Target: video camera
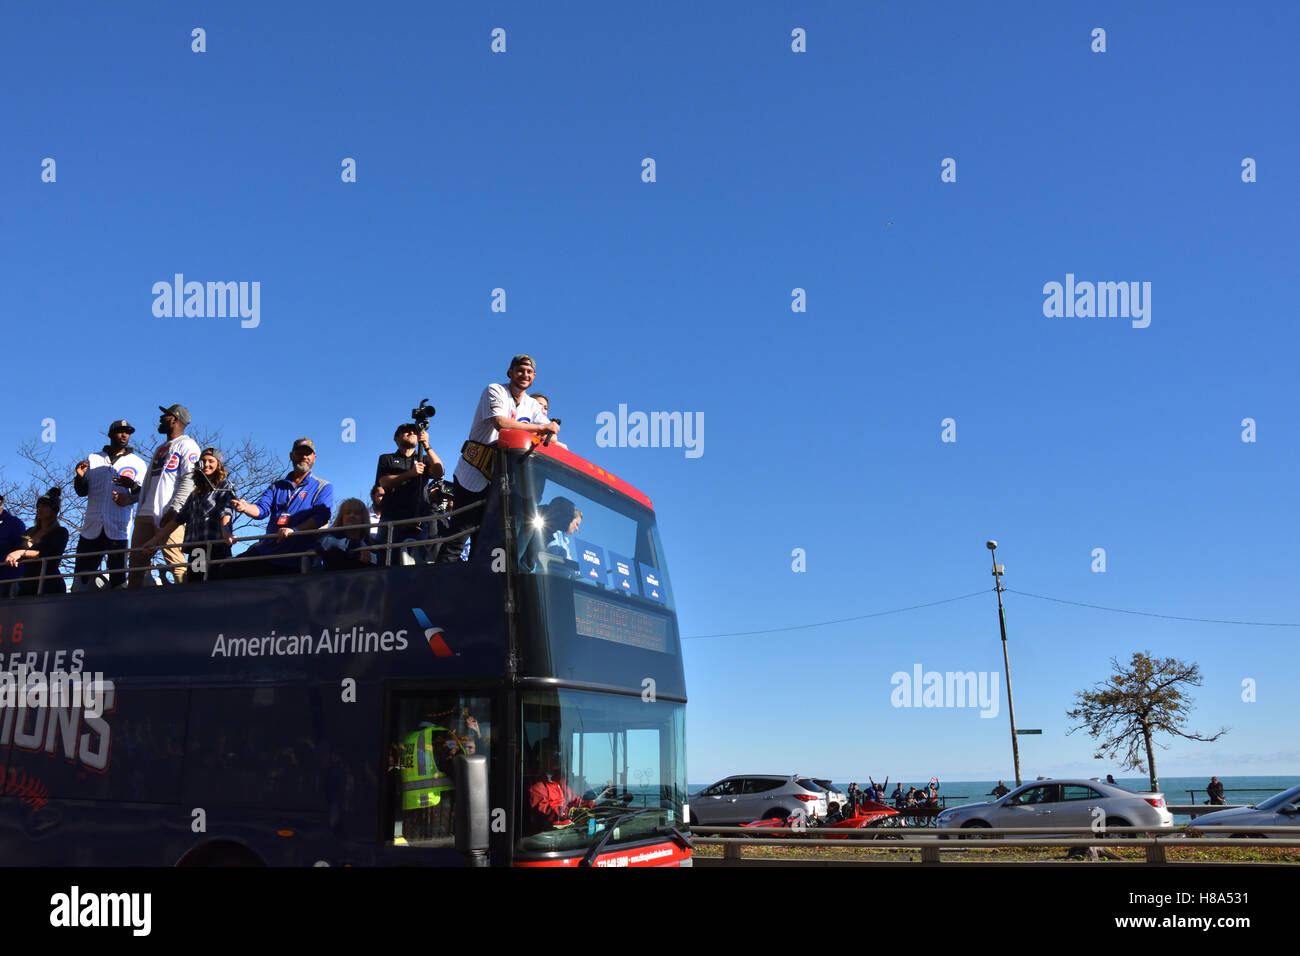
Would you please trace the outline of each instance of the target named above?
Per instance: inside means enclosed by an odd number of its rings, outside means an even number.
[[[413,422],[417,425],[420,431],[426,431],[429,421],[436,416],[436,408],[432,406],[428,405],[428,398],[423,398],[417,408],[412,409],[411,414]]]
[[[429,502],[432,513],[436,515],[447,511],[452,501],[452,482],[444,478],[430,482],[428,492]]]

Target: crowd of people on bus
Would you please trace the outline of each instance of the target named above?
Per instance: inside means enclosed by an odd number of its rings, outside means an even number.
[[[299,571],[307,564],[322,569],[352,569],[378,564],[453,563],[475,554],[475,528],[483,510],[471,507],[486,500],[500,429],[516,429],[554,439],[560,424],[549,419],[547,397],[527,394],[536,374],[535,360],[523,353],[512,358],[505,381],[485,387],[446,493],[443,462],[430,446],[425,420],[403,423],[394,431],[395,451],[380,455],[368,504],[355,496],[341,500],[335,513],[334,487],[314,473],[316,444],[307,436],[294,441],[289,452],[290,470],[251,499],[240,497],[219,448],[202,448],[186,431],[193,419],[184,405],[159,406],[158,432],[163,438],[147,459],[130,444],[136,429],[125,419],[114,420],[107,429],[108,443],[75,465],[72,488],[87,504],[76,544],[72,590],[142,586],[219,578],[243,578]],[[38,499],[31,527],[0,504],[0,596],[63,593],[68,590],[60,566],[68,547],[69,529],[59,523],[63,490],[56,486]],[[568,499],[557,499],[549,507],[565,512],[547,549],[571,557],[569,541],[583,517]],[[237,556],[234,523],[239,515],[266,522],[265,532]],[[152,561],[160,548],[166,565],[155,583]],[[326,533],[295,538],[322,528]]]

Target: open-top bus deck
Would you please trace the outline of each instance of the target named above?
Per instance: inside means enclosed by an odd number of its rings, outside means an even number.
[[[472,560],[447,564],[401,564],[394,547],[380,547],[381,564],[358,570],[299,573],[0,601],[0,803],[0,863],[45,865],[324,864],[664,865],[690,863],[689,843],[679,831],[686,794],[684,713],[686,698],[678,627],[654,513],[645,495],[582,458],[505,431],[489,496],[481,505]],[[551,526],[570,507],[583,513],[577,531]]]

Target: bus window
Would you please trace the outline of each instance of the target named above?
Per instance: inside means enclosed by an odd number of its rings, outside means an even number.
[[[393,736],[389,743],[388,772],[392,794],[392,842],[398,845],[453,846],[454,797],[453,760],[458,755],[484,754],[491,760],[490,703],[488,697],[412,693],[393,697],[391,724]]]

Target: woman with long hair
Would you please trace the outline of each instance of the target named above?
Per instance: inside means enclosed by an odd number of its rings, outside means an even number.
[[[69,532],[57,522],[61,504],[61,489],[55,487],[38,499],[35,524],[20,543],[20,547],[10,552],[4,560],[10,567],[17,567],[26,559],[45,559],[41,560],[28,560],[22,564],[23,579],[18,588],[19,595],[30,595],[39,594],[66,594],[66,585],[59,573],[59,565],[67,546]],[[42,581],[35,580],[42,575],[51,575]]]
[[[341,502],[331,529],[319,537],[316,546],[322,567],[329,570],[347,570],[368,567],[375,563],[376,553],[366,549],[376,543],[370,533],[369,512],[364,502],[357,498],[348,498]]]
[[[183,547],[186,555],[192,555],[193,548],[205,541],[212,542],[208,547],[207,562],[230,558],[232,553],[235,488],[228,478],[221,451],[214,447],[204,448],[195,467],[193,491],[178,515],[167,517],[156,535],[143,545],[145,549],[160,547],[177,526],[183,524],[185,528]],[[191,581],[211,580],[220,577],[221,568],[205,565],[204,572],[191,568],[184,579]]]
[[[551,539],[545,542],[546,552],[563,556],[571,560],[575,560],[574,550],[571,538],[578,530],[582,521],[582,513],[569,498],[559,496],[544,507],[544,533],[551,535]]]

